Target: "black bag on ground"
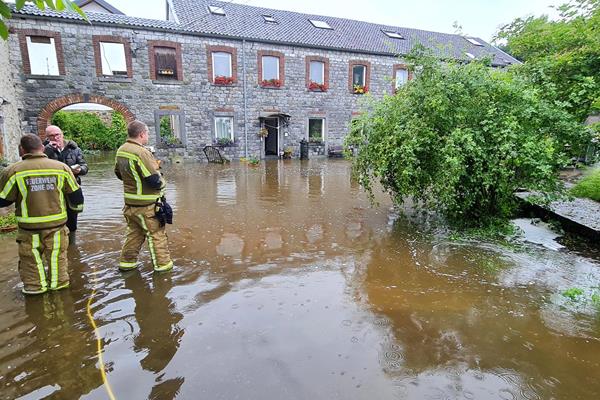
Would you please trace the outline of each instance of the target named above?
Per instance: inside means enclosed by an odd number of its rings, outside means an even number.
[[[157,200],[155,204],[155,214],[158,221],[161,227],[167,224],[172,224],[173,220],[173,211],[171,206],[167,202],[164,196],[162,198]]]

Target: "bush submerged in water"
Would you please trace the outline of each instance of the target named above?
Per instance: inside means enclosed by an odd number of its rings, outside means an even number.
[[[417,54],[412,59],[411,69],[416,72],[417,77],[399,89],[396,94],[367,105],[365,112],[353,123],[345,145],[356,150],[353,164],[356,177],[370,193],[374,181],[379,181],[398,204],[412,196],[420,205],[440,211],[454,226],[484,226],[507,219],[515,209],[516,203],[513,194],[519,188],[549,192],[559,191],[557,170],[565,159],[558,136],[578,137],[585,135],[585,131],[575,118],[559,107],[544,100],[537,89],[518,76],[505,71],[493,70],[484,61],[465,64],[442,63],[427,55]]]

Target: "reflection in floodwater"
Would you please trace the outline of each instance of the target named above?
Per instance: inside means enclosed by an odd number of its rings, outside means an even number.
[[[175,224],[167,228],[176,269],[170,274],[153,275],[147,252],[142,255],[140,269],[123,274],[115,268],[123,236],[121,187],[112,174],[112,159],[96,159],[84,183],[87,205],[80,224],[78,247],[70,249],[72,289],[27,300],[18,293],[17,255],[13,237],[0,237],[0,258],[5,261],[0,277],[0,398],[106,398],[97,363],[95,338],[84,311],[91,289],[97,288],[91,310],[99,328],[109,381],[118,399],[398,399],[498,399],[597,398],[600,394],[600,320],[590,302],[573,303],[559,294],[568,287],[580,287],[591,297],[600,278],[598,261],[565,250],[557,251],[526,242],[509,248],[491,244],[453,241],[432,228],[424,216],[399,217],[383,194],[376,195],[381,205],[373,208],[350,174],[350,165],[344,161],[269,161],[254,167],[241,164],[165,166],[164,172],[169,182],[168,198],[175,210]]]

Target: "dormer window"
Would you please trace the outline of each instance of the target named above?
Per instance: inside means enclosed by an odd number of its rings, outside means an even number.
[[[211,14],[216,15],[224,16],[226,15],[224,10],[223,7],[209,5],[208,7]]]
[[[472,44],[476,46],[483,46],[483,44],[476,39],[471,37],[465,37],[465,41],[466,40]]]
[[[465,54],[471,59],[475,59],[475,55],[471,54],[473,53],[466,52]]]
[[[383,30],[381,31],[387,36],[391,38],[398,39],[404,39],[404,37],[398,33],[393,31],[389,31]]]
[[[277,23],[277,20],[271,15],[262,15],[264,19],[265,22],[272,23]]]
[[[328,29],[332,30],[333,28],[326,22],[321,20],[317,20],[309,19],[309,22],[315,27],[321,29]]]

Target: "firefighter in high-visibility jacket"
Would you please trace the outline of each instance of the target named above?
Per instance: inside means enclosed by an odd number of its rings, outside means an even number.
[[[125,205],[123,211],[127,224],[126,238],[121,253],[119,267],[123,272],[137,268],[137,260],[141,247],[147,239],[154,270],[158,272],[171,270],[173,266],[169,251],[165,226],[160,223],[155,214],[155,203],[163,197],[166,183],[159,170],[159,164],[150,151],[144,147],[148,142],[148,127],[140,121],[133,121],[128,126],[128,139],[117,151],[115,166],[115,174],[123,183]]]
[[[51,290],[59,290],[69,286],[68,264],[67,259],[68,231],[65,225],[67,221],[67,207],[79,213],[83,208],[83,194],[70,168],[61,162],[48,159],[44,152],[44,147],[41,140],[37,135],[28,134],[21,137],[19,149],[22,160],[6,168],[0,176],[0,207],[6,207],[15,202],[15,214],[18,225],[17,241],[19,249],[19,272],[23,285],[22,292],[26,294],[39,294]],[[44,258],[48,266],[47,271],[44,265]]]

